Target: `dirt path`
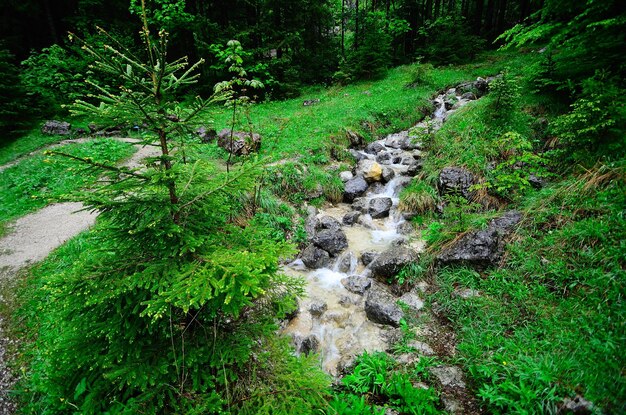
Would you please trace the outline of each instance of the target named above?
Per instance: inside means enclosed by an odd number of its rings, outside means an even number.
[[[20,270],[47,257],[52,251],[73,237],[93,226],[97,217],[96,213],[84,210],[84,205],[77,202],[69,202],[50,205],[40,210],[17,219],[10,227],[9,233],[0,239],[0,285],[4,286],[17,275]],[[0,415],[12,415],[16,408],[10,400],[10,391],[16,380],[8,368],[7,346],[16,341],[3,334],[4,323],[0,314]],[[158,155],[158,148],[134,144],[138,151],[121,165],[133,168],[141,166],[141,161],[145,158]],[[31,154],[35,154],[41,151],[71,142],[75,144],[79,140],[64,141],[41,149]],[[23,158],[0,167],[0,172],[24,159]],[[125,138],[118,139],[130,143],[136,143],[136,140]],[[0,302],[7,301],[0,296]]]

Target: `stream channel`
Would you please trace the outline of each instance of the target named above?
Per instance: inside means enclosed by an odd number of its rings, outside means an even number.
[[[336,377],[354,362],[355,357],[364,352],[389,350],[390,329],[397,327],[402,316],[402,309],[397,305],[398,299],[417,312],[423,305],[417,289],[398,298],[390,292],[384,281],[397,273],[401,267],[415,260],[424,247],[424,242],[411,237],[410,213],[398,210],[399,195],[421,168],[422,158],[422,144],[412,137],[419,130],[435,133],[452,113],[486,91],[487,81],[480,79],[452,88],[434,98],[434,111],[431,117],[402,132],[392,134],[381,140],[371,143],[364,150],[351,150],[359,162],[354,171],[341,173],[345,186],[344,203],[311,213],[307,225],[310,244],[297,259],[284,268],[284,273],[305,278],[307,296],[300,301],[297,315],[284,325],[283,332],[292,337],[298,353],[319,353],[323,370]]]

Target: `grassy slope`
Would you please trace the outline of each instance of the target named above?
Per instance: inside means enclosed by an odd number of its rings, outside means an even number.
[[[78,162],[58,156],[48,157],[40,153],[24,160],[0,173],[0,224],[14,218],[40,208],[70,192],[86,186],[95,181],[100,173],[91,169],[87,169]],[[114,163],[132,154],[134,148],[129,144],[109,139],[98,139],[82,144],[71,144],[59,148],[58,151],[66,151],[74,156],[90,157],[97,162],[109,162]]]
[[[603,408],[616,413],[626,410],[626,380],[624,376],[626,341],[624,290],[625,275],[624,270],[626,224],[622,210],[626,200],[624,160],[607,165],[600,164],[588,171],[581,169],[572,174],[555,171],[551,184],[541,190],[511,191],[508,195],[510,199],[501,209],[521,209],[527,216],[508,247],[504,267],[480,273],[466,268],[440,269],[434,277],[440,289],[428,299],[452,324],[459,336],[459,363],[465,367],[485,405],[494,413],[554,413],[564,398],[580,394]],[[489,97],[468,106],[454,115],[430,144],[430,152],[422,178],[425,184],[433,184],[441,168],[450,165],[464,166],[482,178],[488,175],[488,163],[499,156],[493,142],[504,133],[512,130],[528,138],[538,134],[532,127],[538,115],[551,119],[549,104],[558,108],[557,104],[532,95],[525,81],[525,70],[533,64],[533,56],[519,56],[525,64],[512,66],[513,73],[520,77],[523,93],[518,105],[504,118],[493,118],[493,99]],[[459,214],[439,216],[424,215],[418,220],[432,244],[431,255],[426,255],[423,270],[438,247],[464,230],[482,226],[497,212],[471,213],[471,206],[455,206]],[[479,290],[481,297],[464,299],[451,293],[459,286]]]

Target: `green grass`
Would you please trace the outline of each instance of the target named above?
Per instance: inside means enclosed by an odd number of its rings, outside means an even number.
[[[274,159],[290,158],[305,155],[329,154],[333,146],[347,147],[346,129],[357,131],[370,140],[408,128],[420,120],[430,109],[429,100],[436,91],[460,82],[496,73],[503,62],[502,56],[487,55],[482,62],[464,67],[448,67],[436,68],[430,71],[428,81],[415,87],[406,87],[413,83],[417,69],[416,65],[407,65],[390,70],[385,78],[379,81],[366,82],[345,86],[335,86],[328,88],[315,87],[307,89],[299,99],[262,103],[250,107],[250,116],[255,130],[261,134],[263,139],[262,152]],[[229,127],[232,114],[226,107],[211,111],[206,118],[213,120],[213,125],[216,130]],[[311,106],[303,106],[303,100],[319,99],[321,103]],[[246,129],[244,116],[236,128]]]
[[[520,413],[533,414],[556,413],[565,398],[581,395],[607,413],[622,413],[626,411],[626,380],[624,376],[626,341],[625,267],[626,255],[626,222],[623,209],[626,204],[626,168],[623,160],[599,162],[594,168],[578,173],[554,171],[551,185],[541,190],[517,189],[498,199],[502,209],[520,209],[526,216],[507,248],[504,265],[481,273],[467,268],[446,268],[437,270],[432,276],[439,289],[428,297],[429,304],[437,304],[437,311],[450,321],[457,334],[459,355],[452,362],[463,366],[487,411],[498,414]],[[532,94],[527,78],[534,61],[531,56],[521,56],[527,62],[518,66],[511,72],[521,78],[522,94],[515,108],[505,117],[494,117],[493,99],[489,96],[470,104],[453,115],[431,142],[422,177],[423,182],[417,182],[404,192],[403,200],[417,202],[426,194],[422,183],[434,184],[441,168],[452,165],[464,166],[480,177],[488,177],[493,164],[504,157],[493,144],[506,132],[513,131],[530,140],[541,139],[533,127],[537,114],[552,119],[563,104]],[[431,264],[438,249],[463,231],[479,228],[499,212],[484,209],[474,210],[469,203],[448,203],[443,216],[425,214],[417,220],[430,247],[420,263],[421,277]],[[452,294],[459,286],[479,291],[481,296],[464,299]],[[542,142],[534,142],[536,150]]]
[[[5,164],[45,146],[58,142],[69,137],[54,135],[42,134],[38,128],[13,141],[3,144],[0,148],[0,165]]]
[[[47,156],[40,154],[22,160],[18,164],[0,172],[0,223],[7,221],[42,207],[53,201],[58,199],[71,192],[87,186],[95,181],[100,173],[95,170],[87,168],[80,163],[60,156]],[[95,161],[114,163],[132,154],[134,148],[129,144],[109,139],[98,139],[82,144],[70,144],[59,149],[75,156],[90,157]]]

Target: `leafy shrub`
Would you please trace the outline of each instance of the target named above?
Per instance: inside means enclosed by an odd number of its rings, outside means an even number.
[[[512,76],[508,70],[505,70],[490,83],[489,88],[495,115],[501,117],[508,115],[512,111],[519,99],[521,88],[519,84],[519,80]]]
[[[86,95],[86,87],[84,75],[88,70],[88,62],[73,52],[59,45],[55,44],[38,52],[32,52],[30,57],[22,62],[23,69],[21,73],[21,81],[42,114],[50,115],[60,111],[62,105],[69,104],[79,97]]]

